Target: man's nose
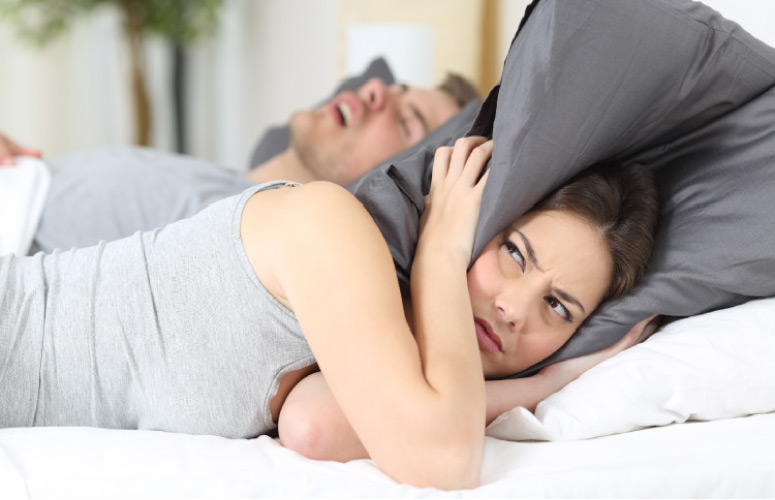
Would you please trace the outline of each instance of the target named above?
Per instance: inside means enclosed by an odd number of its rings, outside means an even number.
[[[384,108],[387,103],[389,90],[383,81],[377,78],[372,78],[361,87],[359,91],[359,96],[364,102],[369,111],[378,111]]]

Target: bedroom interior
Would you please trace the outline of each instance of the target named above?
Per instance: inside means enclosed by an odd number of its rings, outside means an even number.
[[[579,134],[588,143],[555,145],[542,151],[525,148],[521,162],[583,151],[591,159],[609,152],[662,171],[675,188],[668,193],[666,238],[695,235],[688,209],[704,210],[714,231],[731,209],[713,198],[725,198],[748,217],[729,237],[729,250],[752,265],[746,268],[726,259],[708,273],[711,249],[670,277],[657,273],[637,300],[689,310],[711,292],[681,289],[682,283],[717,291],[724,308],[671,322],[651,338],[602,363],[538,405],[535,413],[516,407],[488,425],[481,485],[477,489],[448,492],[398,485],[367,460],[344,463],[308,461],[267,435],[250,440],[153,432],[78,428],[0,429],[0,497],[235,497],[558,498],[563,497],[742,498],[775,496],[775,336],[775,299],[765,286],[775,271],[771,222],[764,220],[772,208],[775,126],[775,4],[768,1],[706,0],[732,24],[699,4],[676,0],[682,9],[678,15],[662,0],[641,0],[659,7],[649,14],[658,20],[681,19],[690,34],[665,65],[684,63],[683,54],[702,54],[681,67],[691,85],[671,87],[640,106],[638,119],[619,125],[599,115],[600,129]],[[397,80],[426,87],[438,83],[449,69],[475,80],[484,97],[497,82],[528,0],[432,0],[419,7],[411,0],[293,0],[285,2],[226,0],[214,36],[189,48],[187,152],[238,172],[246,170],[256,140],[267,127],[283,122],[300,103],[316,103],[346,77],[359,74],[376,55],[385,57]],[[0,57],[11,76],[0,79],[0,131],[53,156],[97,146],[120,146],[132,143],[133,118],[123,79],[126,63],[115,12],[105,9],[84,18],[71,32],[41,52],[18,40],[10,27],[0,21]],[[176,148],[168,97],[170,52],[160,39],[146,40],[149,89],[156,110],[151,145],[164,151]],[[538,56],[531,62],[539,77],[523,79],[507,61],[503,77],[520,83],[499,93],[529,130],[548,126],[514,95],[541,98],[541,75],[551,75],[552,86],[564,76]],[[557,102],[569,107],[567,126],[580,128],[593,105],[557,90]],[[523,31],[549,45],[562,30],[534,12],[545,30]],[[686,186],[698,179],[729,190],[716,194]],[[626,81],[624,95],[638,101],[641,84]],[[737,180],[728,174],[730,165],[749,169]],[[400,191],[413,195],[420,181],[413,178]],[[762,233],[750,245],[736,237]],[[491,117],[491,130],[504,120],[503,113]],[[568,46],[559,44],[550,54],[564,56]],[[686,169],[677,175],[668,169],[671,161]],[[659,73],[645,67],[625,76]],[[612,138],[619,150],[594,142]],[[676,265],[664,254],[657,254],[660,264]],[[499,205],[500,194],[490,199],[490,210]],[[722,110],[708,119],[703,110]],[[519,138],[501,131],[513,144]],[[563,0],[540,0],[548,6]]]

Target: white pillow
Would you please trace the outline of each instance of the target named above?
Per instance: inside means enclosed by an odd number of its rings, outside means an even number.
[[[595,367],[537,406],[535,415],[519,406],[499,416],[487,429],[487,435],[507,440],[566,440],[590,438],[694,420],[714,420],[775,411],[775,298],[757,300],[735,307],[685,319],[669,324],[645,342],[626,350]]]

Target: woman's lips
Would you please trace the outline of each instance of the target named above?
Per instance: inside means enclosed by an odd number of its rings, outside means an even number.
[[[477,339],[480,345],[486,350],[493,353],[502,353],[502,344],[501,340],[497,334],[495,334],[491,326],[485,321],[475,317],[475,323]]]

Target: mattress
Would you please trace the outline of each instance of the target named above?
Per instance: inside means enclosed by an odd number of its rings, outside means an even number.
[[[234,440],[211,436],[196,436],[147,431],[131,431],[82,428],[37,428],[0,430],[0,497],[52,497],[231,497],[394,498],[565,497],[697,497],[720,498],[775,497],[775,412],[725,420],[683,423],[591,439],[551,442],[514,442],[486,437],[482,482],[478,489],[447,492],[399,485],[380,472],[369,459],[343,463],[312,461],[282,447],[278,440],[265,436],[249,440]]]

